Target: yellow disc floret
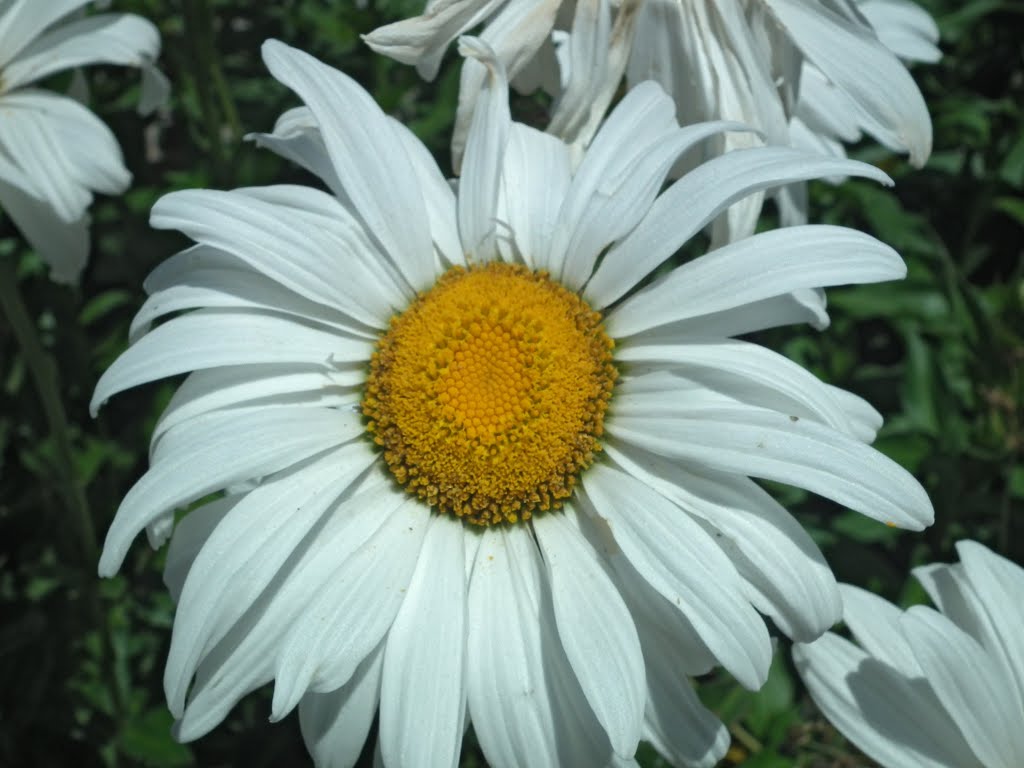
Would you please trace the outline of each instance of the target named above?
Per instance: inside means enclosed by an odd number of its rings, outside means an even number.
[[[375,442],[383,448],[383,457],[397,481],[428,504],[471,523],[484,525],[528,519],[534,512],[558,507],[571,493],[580,471],[590,465],[600,447],[603,419],[617,374],[612,364],[612,341],[604,332],[600,316],[579,297],[541,273],[506,263],[450,269],[402,314],[393,318],[373,356],[362,408]]]

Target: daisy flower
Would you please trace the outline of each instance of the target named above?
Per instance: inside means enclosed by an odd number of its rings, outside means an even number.
[[[679,247],[729,204],[757,189],[836,172],[887,180],[872,166],[770,146],[712,159],[660,193],[667,172],[680,155],[733,123],[678,127],[672,102],[655,83],[638,86],[620,102],[574,171],[564,142],[510,120],[505,71],[487,44],[467,37],[462,47],[489,72],[469,134],[462,177],[454,191],[422,144],[345,75],[277,41],[263,45],[269,71],[305,101],[257,141],[317,173],[332,193],[301,186],[175,192],[156,203],[151,222],[197,241],[151,274],[129,347],[98,382],[93,407],[128,387],[190,371],[154,430],[150,469],[127,494],[107,534],[99,572],[113,575],[140,530],[157,546],[171,535],[175,509],[206,499],[177,524],[168,553],[166,579],[178,605],[164,683],[180,739],[195,739],[216,726],[242,695],[274,680],[273,719],[297,709],[307,745],[319,765],[352,765],[379,709],[379,747],[385,766],[456,765],[464,731],[470,722],[490,765],[602,765],[630,758],[643,737],[678,765],[712,766],[728,746],[727,730],[698,702],[689,678],[722,664],[750,689],[766,679],[772,649],[763,613],[791,637],[812,640],[840,617],[835,581],[808,534],[750,476],[800,485],[890,524],[920,530],[934,515],[924,491],[904,470],[868,446],[880,422],[872,407],[762,347],[734,338],[762,328],[824,318],[791,297],[794,290],[900,278],[905,269],[896,252],[864,234],[832,226],[807,226],[760,234],[652,276]]]
[[[144,75],[139,113],[151,111],[166,100],[167,82],[153,64],[160,51],[159,33],[151,22],[132,14],[99,14],[81,17],[74,14],[90,0],[10,0],[0,3],[0,122],[0,207],[49,267],[54,281],[74,284],[87,261],[89,250],[89,220],[87,212],[95,192],[114,195],[124,191],[132,179],[113,133],[91,111],[73,98],[38,88],[35,84],[56,73],[92,64],[113,64],[139,67]]]
[[[938,35],[932,19],[908,0],[839,0],[830,4],[812,0],[645,0],[639,12],[627,75],[629,84],[655,79],[674,97],[682,124],[715,119],[739,120],[760,129],[761,136],[728,134],[707,148],[712,154],[764,142],[843,155],[842,142],[857,141],[864,130],[893,151],[908,152],[913,165],[921,167],[931,153],[932,125],[923,97],[904,65],[886,43],[897,45],[903,53],[920,51],[905,41],[915,35],[923,47],[926,36],[933,44]],[[762,196],[751,196],[716,223],[715,239],[727,242],[753,233],[761,208]],[[779,203],[785,224],[806,223],[803,185],[784,188]],[[872,24],[891,31],[881,39]],[[585,39],[577,44],[588,48],[594,43]]]
[[[843,617],[858,645],[829,632],[813,643],[793,647],[796,666],[820,710],[859,748],[885,768],[1018,768],[1024,759],[1024,593],[1024,568],[970,540],[958,542],[959,564],[932,564],[915,569],[913,573],[939,610],[918,605],[904,611],[872,593],[845,584],[840,586],[844,603]]]

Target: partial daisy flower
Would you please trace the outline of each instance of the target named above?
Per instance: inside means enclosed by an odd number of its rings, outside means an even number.
[[[610,7],[603,1],[582,0],[573,12],[573,3],[554,0],[428,0],[422,14],[381,27],[364,36],[364,41],[377,52],[411,65],[428,81],[435,78],[445,51],[463,33],[483,25],[479,38],[494,49],[514,86],[526,93],[541,87],[552,93],[560,91],[559,70],[551,35],[553,29],[566,29],[575,13],[586,19],[580,27],[589,29],[600,22],[604,27],[610,24]],[[459,88],[459,102],[452,142],[452,155],[458,173],[478,95],[487,71],[475,58],[464,61]],[[589,63],[605,76],[600,81],[609,87],[608,100],[624,75],[625,56],[615,73],[608,72],[609,49],[604,49]],[[628,52],[632,25],[627,23],[626,34],[618,34],[618,49]],[[573,118],[556,109],[555,120],[573,124]],[[608,107],[606,102],[592,113],[599,122]],[[635,10],[641,0],[623,0],[624,8]],[[625,12],[622,19],[628,23],[635,13]],[[595,94],[588,92],[583,97],[593,98]]]
[[[1024,587],[1024,569],[976,542],[965,540],[957,544],[959,564],[933,564],[914,569],[914,573],[939,610],[919,605],[904,611],[868,591],[840,584],[844,606],[843,617],[858,645],[829,632],[813,643],[793,647],[796,667],[822,712],[862,751],[885,768],[1018,768],[1024,759]]]
[[[52,280],[75,284],[89,257],[89,209],[95,192],[114,195],[124,192],[131,180],[116,139],[108,127],[76,99],[34,87],[37,82],[59,72],[93,64],[113,64],[140,67],[143,79],[139,111],[147,114],[165,101],[169,84],[153,63],[160,51],[160,36],[154,24],[134,14],[97,14],[83,17],[76,14],[90,0],[9,0],[0,4],[0,123],[0,207],[49,266]]]
[[[794,290],[901,278],[906,270],[896,252],[869,236],[834,226],[807,226],[760,234],[650,277],[685,242],[734,201],[761,188],[839,172],[887,181],[873,166],[776,147],[737,151],[704,164],[659,195],[666,174],[680,156],[733,123],[678,127],[671,99],[653,82],[633,89],[613,112],[574,171],[564,142],[510,120],[505,70],[487,44],[466,37],[462,48],[488,71],[468,138],[462,177],[454,191],[424,146],[353,81],[304,53],[270,40],[262,51],[271,73],[304,100],[258,142],[316,172],[333,194],[302,186],[175,192],[156,203],[152,225],[181,231],[197,242],[153,271],[128,349],[99,380],[92,407],[131,386],[190,371],[152,434],[151,468],[127,494],[107,534],[99,573],[113,575],[141,529],[159,546],[172,534],[165,578],[178,606],[164,682],[179,739],[192,740],[214,728],[243,695],[274,680],[273,720],[298,707],[304,737],[318,765],[352,765],[379,710],[379,749],[385,766],[455,765],[469,723],[491,766],[595,765],[631,759],[642,737],[680,766],[713,766],[728,747],[728,731],[697,699],[689,678],[722,664],[750,689],[764,684],[772,654],[764,614],[791,637],[811,641],[840,617],[839,594],[826,563],[808,535],[750,476],[797,484],[892,525],[918,530],[933,520],[927,495],[906,471],[869,447],[881,419],[858,397],[823,383],[788,359],[735,337],[766,327],[825,318],[791,298]],[[174,511],[226,488],[230,493],[193,509],[174,527]]]
[[[674,96],[682,124],[714,119],[740,120],[759,129],[762,135],[726,135],[708,150],[717,153],[762,142],[792,146],[843,155],[842,142],[858,141],[863,130],[894,151],[909,152],[911,164],[921,167],[931,153],[932,129],[929,113],[919,89],[897,54],[910,54],[908,58],[932,58],[922,50],[927,42],[932,52],[939,33],[930,17],[908,0],[837,0],[825,4],[816,0],[697,0],[647,0],[640,9],[627,75],[630,85],[654,78]],[[762,197],[753,195],[716,223],[715,239],[727,242],[753,233],[761,209]],[[785,224],[806,223],[803,185],[787,189],[780,203]],[[889,29],[881,39],[873,24]],[[911,36],[919,41],[917,48],[906,41]]]
[[[842,156],[846,155],[844,144],[856,142],[862,139],[861,109],[857,102],[836,86],[813,64],[805,58],[801,67],[799,94],[789,119],[789,141],[792,146],[808,150]],[[910,0],[856,0],[857,9],[870,24],[882,43],[903,61],[933,63],[941,59],[941,51],[936,47],[939,37],[938,27],[929,14]],[[787,225],[807,223],[808,214],[805,183],[780,188],[775,197],[783,223]]]

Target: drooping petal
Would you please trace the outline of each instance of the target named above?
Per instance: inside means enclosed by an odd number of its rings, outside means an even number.
[[[407,592],[387,636],[381,687],[380,716],[381,754],[389,767],[415,766],[453,768],[457,765],[461,748],[466,700],[465,684],[467,617],[467,590],[464,566],[464,527],[461,520],[438,514],[431,519]]]
[[[117,572],[131,542],[140,530],[160,514],[191,502],[234,483],[271,474],[318,452],[346,442],[363,431],[358,414],[328,410],[283,408],[271,410],[252,409],[226,414],[212,414],[184,425],[166,434],[161,444],[161,456],[125,496],[108,531],[99,565],[100,575],[109,576]]]
[[[487,763],[497,768],[513,768],[524,765],[551,768],[573,764],[606,765],[611,755],[611,746],[585,699],[556,634],[555,621],[536,544],[524,531],[489,527],[483,534],[470,582],[469,613],[473,618],[469,625],[467,682],[469,712]]]
[[[245,611],[249,608],[310,530],[350,484],[376,457],[367,446],[357,442],[303,464],[279,478],[272,478],[244,496],[212,534],[189,571],[176,617],[165,672],[165,688],[171,710],[179,715],[183,711],[187,686],[200,658],[222,639]]]
[[[766,678],[771,655],[767,632],[763,622],[743,596],[739,575],[711,537],[674,504],[630,475],[597,463],[583,475],[584,488],[596,512],[611,530],[617,544],[633,566],[655,589],[686,614],[702,638],[740,682],[752,689],[759,688]]]
[[[329,691],[345,683],[390,627],[402,603],[416,564],[430,519],[430,508],[411,498],[389,515],[369,540],[353,554],[339,562],[331,581],[306,608],[279,645],[275,667],[276,682],[273,701],[273,719],[277,720],[289,713],[307,691]]]
[[[727,540],[718,539],[740,574],[755,591],[754,605],[771,617],[784,633],[798,641],[812,641],[838,620],[841,614],[841,604],[835,580],[820,551],[800,524],[765,492],[747,478],[714,473],[698,474],[646,452],[608,442],[605,446],[606,453],[633,476],[673,501],[686,511],[704,520]]]
[[[357,668],[349,682],[340,688],[326,693],[307,693],[299,703],[299,721],[304,742],[318,768],[352,768],[357,762],[377,711],[380,689],[383,648],[383,642]]]
[[[0,208],[21,232],[30,245],[50,268],[50,276],[56,283],[75,284],[87,262],[90,247],[89,236],[89,218],[87,213],[73,222],[66,222],[57,215],[52,206],[24,188],[29,183],[22,172],[0,161]]]
[[[854,23],[822,4],[801,2],[797,0],[764,0],[778,21],[807,58],[857,104],[864,128],[890,149],[909,152],[911,163],[920,168],[931,154],[932,128],[926,104],[911,76],[893,53],[878,40],[870,29]]]
[[[618,755],[628,757],[635,753],[641,734],[645,699],[644,684],[644,661],[636,629],[625,603],[612,582],[597,561],[597,555],[567,516],[569,511],[561,515],[540,515],[534,519],[533,526],[546,566],[559,638],[582,689]]]

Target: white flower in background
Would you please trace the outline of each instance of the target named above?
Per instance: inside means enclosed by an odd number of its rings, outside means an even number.
[[[450,45],[460,34],[480,25],[485,25],[479,37],[493,49],[516,88],[526,93],[542,87],[551,92],[559,91],[559,71],[551,38],[552,30],[570,23],[573,13],[572,3],[564,3],[560,0],[428,0],[421,15],[381,27],[364,36],[365,42],[374,50],[404,63],[415,65],[420,75],[429,81],[436,77],[443,56]],[[455,128],[452,139],[453,161],[459,171],[476,100],[486,75],[486,68],[473,58],[463,64]],[[606,79],[614,90],[622,74],[621,67],[617,75]],[[603,67],[608,53],[603,51],[601,60],[593,62],[595,67]],[[626,6],[635,8],[640,0],[623,0]],[[595,5],[591,0],[581,0],[580,5],[589,7]],[[599,121],[607,107],[607,102],[596,117]]]
[[[1024,568],[971,540],[957,543],[960,564],[931,564],[913,571],[939,610],[919,605],[904,611],[877,596],[853,586],[841,585],[845,621],[859,646],[830,632],[808,645],[796,645],[793,650],[795,663],[815,702],[840,731],[883,768],[1020,768],[1024,759]]]
[[[627,77],[631,85],[653,78],[675,97],[681,124],[713,119],[736,119],[757,128],[763,136],[730,134],[708,148],[713,154],[763,142],[843,154],[841,141],[856,141],[864,130],[893,151],[909,152],[912,164],[922,166],[931,152],[932,126],[925,102],[908,71],[888,45],[898,46],[898,53],[914,58],[937,59],[937,29],[929,15],[907,0],[656,0],[646,0],[639,13]],[[734,208],[718,223],[717,238],[725,242],[753,233],[763,200],[755,195]],[[801,223],[806,217],[800,187],[786,190],[799,199],[783,198],[780,202],[786,223]],[[872,25],[888,30],[881,40]]]
[[[827,319],[790,298],[794,290],[900,278],[905,269],[896,252],[866,235],[838,227],[808,226],[759,234],[667,271],[639,289],[651,273],[732,202],[765,187],[839,172],[888,181],[872,166],[775,147],[738,151],[703,164],[659,195],[665,176],[682,153],[734,124],[678,127],[671,100],[652,82],[625,96],[573,171],[564,142],[509,120],[505,71],[485,43],[465,38],[464,48],[488,70],[468,139],[462,176],[454,192],[423,145],[346,76],[277,41],[264,44],[264,58],[273,75],[304,100],[257,141],[317,173],[334,194],[299,186],[176,192],[156,203],[151,224],[184,232],[198,243],[153,271],[128,349],[98,382],[93,407],[128,387],[191,371],[154,430],[150,469],[127,494],[108,532],[99,572],[113,575],[141,529],[159,546],[171,533],[174,510],[225,488],[231,493],[190,511],[173,532],[165,577],[178,606],[164,683],[179,738],[190,741],[215,727],[242,695],[274,680],[273,719],[297,707],[306,743],[320,765],[352,765],[378,709],[384,765],[454,765],[469,721],[491,766],[600,765],[631,757],[643,737],[678,765],[712,766],[728,746],[728,732],[699,702],[688,678],[721,663],[750,689],[764,682],[772,651],[762,612],[793,638],[811,641],[840,617],[838,588],[822,556],[800,525],[748,476],[797,484],[890,524],[918,530],[932,521],[930,501],[908,473],[868,446],[881,420],[864,400],[823,383],[785,357],[732,337],[780,324]]]
[[[144,76],[139,112],[148,112],[166,100],[167,81],[152,64],[160,50],[159,32],[151,22],[132,14],[101,14],[67,19],[90,0],[2,0],[0,6],[0,208],[51,268],[52,279],[74,284],[87,261],[89,250],[89,209],[94,193],[120,194],[131,181],[114,134],[91,111],[73,98],[34,87],[38,82],[58,72],[92,64],[114,64],[141,67]]]
[[[616,93],[624,69],[630,86],[655,79],[675,100],[681,125],[711,120],[737,120],[758,129],[763,135],[729,133],[708,144],[707,156],[766,142],[842,154],[842,141],[856,141],[864,130],[893,150],[909,152],[912,163],[922,165],[931,152],[931,122],[920,91],[897,56],[920,61],[936,61],[938,31],[929,15],[909,0],[579,0],[573,5],[550,0],[431,0],[422,15],[379,28],[364,38],[371,47],[400,61],[416,64],[423,77],[432,78],[449,43],[462,31],[485,22],[483,34],[524,91],[543,86],[558,95],[548,131],[578,145],[586,146]],[[463,67],[453,152],[458,162],[484,71],[479,63],[469,62]],[[735,240],[753,233],[763,196],[754,194],[720,221],[715,241]],[[788,223],[803,223],[807,215],[797,186],[780,202]],[[556,56],[552,54],[551,29],[569,30]],[[693,157],[678,172],[691,168],[701,157]]]

